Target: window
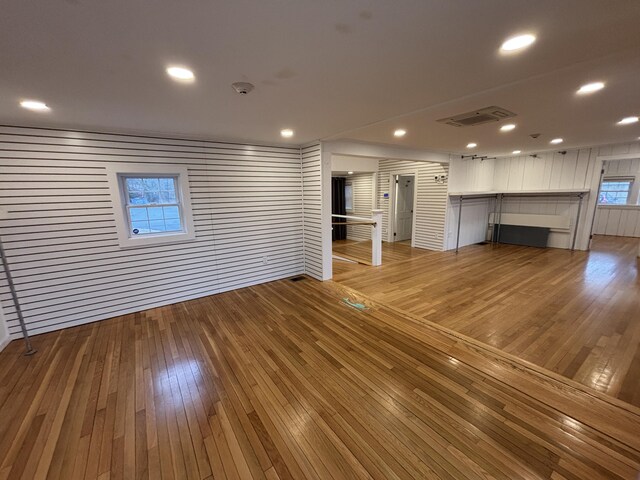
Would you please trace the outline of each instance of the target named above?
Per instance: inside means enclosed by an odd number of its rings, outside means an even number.
[[[115,167],[109,167],[108,171],[112,200],[115,207],[116,225],[120,247],[134,247],[155,244],[191,240],[195,238],[189,198],[189,188],[186,168],[177,166],[126,165]]]
[[[613,179],[604,179],[602,183],[598,203],[602,205],[623,205],[627,204],[633,181],[633,179],[624,178],[618,179]]]
[[[180,206],[177,196],[177,176],[166,177],[122,176],[123,186],[125,192],[126,206],[128,213],[128,224],[133,235],[146,235],[170,232],[183,232],[180,210]]]
[[[345,208],[348,212],[353,210],[353,189],[352,185],[346,183],[345,188]]]

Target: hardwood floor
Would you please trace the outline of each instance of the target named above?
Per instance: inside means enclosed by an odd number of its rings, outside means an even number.
[[[377,268],[335,264],[334,280],[398,309],[463,334],[629,403],[640,406],[640,281],[637,256],[638,239],[596,236],[591,253],[504,245],[465,246],[459,253],[419,251],[404,246],[383,244],[383,265]],[[349,245],[351,252],[357,252],[367,246]],[[403,260],[399,250],[408,250]]]
[[[34,337],[33,342],[40,352],[32,357],[21,356],[22,342],[14,341],[0,355],[0,479],[40,478],[81,479],[187,478],[276,479],[399,479],[550,478],[557,479],[636,478],[640,465],[640,409],[553,375],[532,369],[498,351],[368,299],[343,285],[306,279],[298,282],[279,281]]]

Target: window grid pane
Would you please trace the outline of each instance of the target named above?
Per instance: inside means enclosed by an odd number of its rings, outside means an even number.
[[[626,204],[631,188],[632,182],[624,180],[617,181],[613,180],[608,181],[606,180],[602,182],[600,196],[599,194],[598,204],[613,205],[622,205]]]
[[[130,230],[130,234],[134,236],[163,233],[178,232],[183,230],[179,204],[177,199],[176,186],[177,181],[176,177],[162,177],[154,176],[148,177],[137,176],[133,177],[124,177],[125,196],[127,203]]]

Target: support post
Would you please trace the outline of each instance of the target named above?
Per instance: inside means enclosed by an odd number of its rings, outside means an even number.
[[[17,294],[10,270],[8,261],[5,250],[4,250],[1,238],[0,239],[0,255],[4,269],[5,274],[9,288],[14,304],[24,339],[26,348],[25,355],[32,355],[36,353],[36,350],[32,347],[20,306]]]
[[[462,210],[463,196],[461,195],[460,194],[459,201],[458,215],[457,224],[456,245],[455,252],[457,255],[459,248],[460,233],[461,225],[461,216]]]
[[[572,241],[571,251],[574,251],[577,237],[580,217],[582,205],[583,198],[584,194],[580,193],[582,194],[579,194],[579,200],[578,207],[575,224],[574,231],[574,233]]]
[[[372,210],[372,218],[375,223],[372,227],[372,266],[380,266],[382,263],[382,220],[383,210],[375,209],[377,210]]]

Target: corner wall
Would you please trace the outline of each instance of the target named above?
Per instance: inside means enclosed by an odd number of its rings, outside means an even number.
[[[303,188],[300,148],[166,138],[0,126],[0,205],[8,211],[8,218],[0,220],[0,229],[29,332],[36,334],[296,275],[305,272],[303,241]],[[176,164],[187,166],[196,235],[196,241],[132,249],[119,249],[105,166],[115,163]],[[19,325],[5,278],[0,275],[0,300],[11,335],[19,335]],[[312,198],[319,195],[307,181],[307,213],[313,218]],[[309,219],[305,228],[311,233],[313,219]],[[306,243],[313,241],[309,232]]]

